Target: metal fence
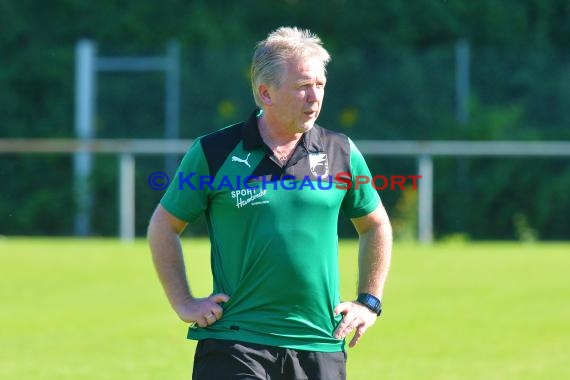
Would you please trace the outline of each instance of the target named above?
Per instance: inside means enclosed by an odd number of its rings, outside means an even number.
[[[419,200],[418,211],[418,240],[424,243],[430,243],[433,239],[433,158],[437,156],[464,157],[547,157],[555,158],[570,157],[570,142],[517,142],[509,141],[481,142],[459,141],[389,141],[361,140],[354,142],[365,156],[405,156],[417,158],[417,172],[420,177],[418,181]],[[147,155],[183,154],[191,144],[192,140],[119,139],[109,140],[40,139],[0,139],[0,154],[84,154],[108,154],[117,156],[119,164],[118,179],[119,185],[119,236],[124,242],[132,241],[135,236],[135,168],[136,156]],[[85,189],[89,184],[79,182],[80,176],[74,183],[77,188]],[[84,211],[76,210],[78,214]]]

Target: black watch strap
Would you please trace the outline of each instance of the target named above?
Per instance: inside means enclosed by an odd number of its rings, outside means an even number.
[[[367,307],[372,311],[378,315],[379,317],[382,311],[382,305],[381,300],[371,294],[367,293],[360,293],[357,298],[357,302]]]

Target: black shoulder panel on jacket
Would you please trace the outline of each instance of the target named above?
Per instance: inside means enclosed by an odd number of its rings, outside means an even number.
[[[201,140],[202,149],[204,153],[208,166],[210,175],[215,176],[225,161],[227,157],[237,145],[238,145],[242,138],[243,123],[238,123],[204,136]]]

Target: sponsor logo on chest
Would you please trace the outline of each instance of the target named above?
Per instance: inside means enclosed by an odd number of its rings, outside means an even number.
[[[328,158],[326,153],[309,153],[309,161],[310,171],[313,176],[317,177],[324,177],[328,176],[329,172]]]
[[[254,188],[244,189],[239,190],[231,191],[231,196],[236,202],[235,207],[240,208],[250,204],[252,205],[256,205],[269,203],[268,200],[261,199],[266,195],[267,191],[266,189]]]

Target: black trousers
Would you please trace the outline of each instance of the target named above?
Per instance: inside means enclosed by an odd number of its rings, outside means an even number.
[[[234,341],[211,339],[206,339],[198,342],[195,354],[192,380],[195,380],[295,380],[346,380],[346,352],[318,352],[298,350]]]

